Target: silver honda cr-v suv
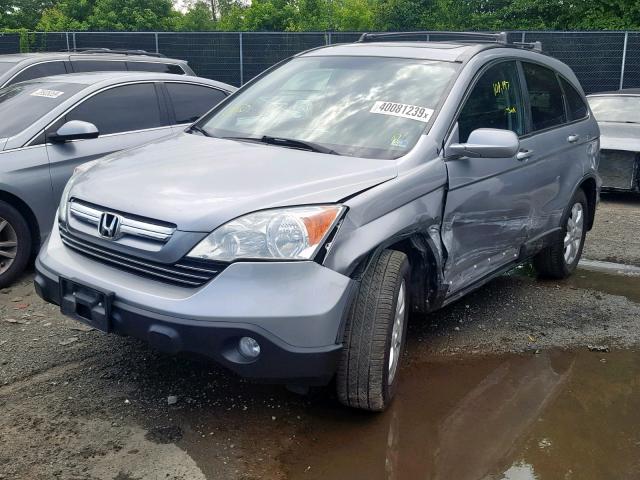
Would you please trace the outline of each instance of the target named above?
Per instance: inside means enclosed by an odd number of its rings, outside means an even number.
[[[37,261],[36,289],[42,298],[60,305],[62,312],[103,331],[136,336],[167,352],[194,352],[209,356],[241,375],[299,386],[325,384],[335,376],[341,402],[361,409],[382,410],[389,404],[396,388],[409,311],[428,313],[456,300],[492,278],[531,258],[539,274],[560,279],[572,273],[580,257],[585,235],[592,226],[600,182],[597,175],[599,132],[574,73],[565,65],[530,48],[506,44],[502,36],[486,37],[490,42],[390,42],[368,34],[359,43],[326,47],[302,53],[280,64],[229,97],[183,133],[85,165],[66,185],[55,226]]]

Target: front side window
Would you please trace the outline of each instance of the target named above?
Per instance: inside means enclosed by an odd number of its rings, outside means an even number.
[[[21,82],[44,77],[54,75],[64,74],[67,73],[64,61],[55,61],[53,62],[49,62],[38,64],[28,67],[13,78],[8,84],[13,84]]]
[[[53,82],[44,82],[32,81],[14,85],[0,89],[0,134],[0,138],[7,138],[15,135],[37,122],[38,120],[78,92],[87,85]]]
[[[459,134],[460,142],[466,142],[471,132],[480,128],[508,129],[519,135],[524,134],[524,109],[516,62],[504,62],[489,68],[480,78],[471,92],[458,118]]]
[[[599,96],[589,97],[588,100],[595,119],[599,122],[639,123],[640,123],[640,96],[631,96],[620,95],[616,96]]]
[[[190,84],[168,83],[166,85],[173,107],[175,114],[175,123],[180,124],[191,123],[195,121],[225,98],[228,95],[223,91],[212,88],[199,85]]]
[[[107,71],[127,71],[126,64],[124,61],[111,61],[89,60],[73,60],[72,63],[74,72],[84,72]]]
[[[96,125],[101,135],[155,128],[161,126],[161,118],[155,86],[151,83],[145,83],[115,87],[95,95],[79,105],[66,115],[66,121],[75,120],[82,120]]]
[[[398,158],[412,149],[426,128],[445,91],[458,71],[457,64],[448,62],[374,57],[296,57],[264,77],[239,94],[223,108],[200,121],[199,125],[207,134],[218,137],[247,137],[257,139],[266,136],[313,143],[332,150],[340,155],[386,159]]]
[[[566,123],[567,121],[563,100],[563,94],[555,72],[545,67],[535,64],[524,62],[523,67],[528,90],[531,109],[532,125],[533,131],[539,131]]]
[[[587,117],[588,111],[586,104],[581,96],[578,92],[569,82],[562,78],[560,78],[562,86],[565,95],[569,119],[571,121],[579,120]]]

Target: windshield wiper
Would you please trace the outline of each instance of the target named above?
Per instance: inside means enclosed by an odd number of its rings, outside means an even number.
[[[203,135],[203,136],[210,137],[211,135],[201,127],[199,125],[195,124],[190,127],[189,126],[189,131],[194,131],[199,133]]]
[[[231,140],[250,141],[285,147],[301,149],[313,152],[336,155],[340,155],[336,151],[322,145],[312,142],[265,135],[261,137],[240,137],[234,136],[222,137],[222,138]]]

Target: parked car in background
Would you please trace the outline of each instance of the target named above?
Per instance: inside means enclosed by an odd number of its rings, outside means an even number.
[[[61,312],[98,329],[138,337],[166,351],[204,354],[242,375],[297,386],[328,384],[335,375],[338,398],[348,406],[377,411],[387,407],[396,390],[409,312],[428,313],[454,301],[516,265],[532,259],[539,274],[557,279],[572,275],[580,258],[586,234],[593,224],[599,185],[597,171],[599,131],[574,72],[559,60],[506,42],[506,36],[474,35],[491,41],[477,44],[466,35],[463,42],[369,42],[370,35],[358,43],[317,48],[289,59],[231,96],[182,133],[87,164],[69,182],[61,199],[56,225],[36,260],[35,289],[43,299],[61,306]]]
[[[63,52],[29,53],[0,55],[0,87],[38,78],[69,73],[79,73],[97,71],[146,71],[158,73],[167,73],[183,75],[196,75],[184,60],[166,58],[162,55],[139,50],[87,49],[73,53]]]
[[[594,94],[587,97],[592,110],[601,130],[601,157],[599,170],[603,183],[602,190],[616,191],[640,192],[640,89],[626,89],[616,91]]]
[[[16,84],[0,89],[0,213],[0,286],[6,286],[21,272],[50,230],[60,196],[69,178],[77,165],[116,151],[140,145],[180,131],[235,90],[232,86],[203,78],[165,74],[136,72],[95,72],[48,77]]]

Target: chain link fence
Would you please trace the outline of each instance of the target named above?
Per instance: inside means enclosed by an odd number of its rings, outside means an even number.
[[[356,32],[162,32],[32,32],[22,34],[0,33],[0,54],[24,52],[70,51],[86,48],[138,49],[165,54],[169,57],[185,59],[198,75],[239,86],[281,60],[301,51],[326,45],[356,41],[361,34]],[[514,31],[509,33],[509,40],[527,42],[541,41],[544,52],[565,62],[574,70],[587,93],[624,88],[640,87],[640,32],[572,32]]]

